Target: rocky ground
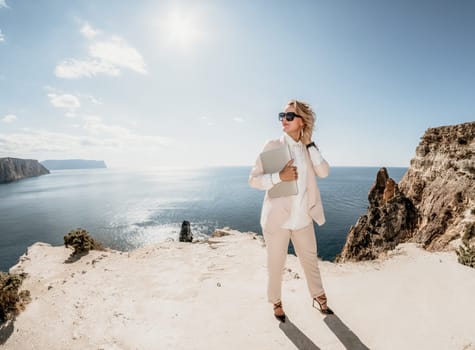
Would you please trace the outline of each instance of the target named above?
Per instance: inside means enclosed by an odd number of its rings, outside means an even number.
[[[320,264],[329,302],[337,315],[325,317],[312,308],[303,273],[295,256],[289,256],[284,273],[283,302],[289,320],[282,325],[273,317],[271,305],[266,302],[266,269],[265,248],[259,236],[227,230],[228,235],[196,243],[167,242],[127,252],[110,251],[93,251],[76,262],[65,263],[72,250],[40,243],[31,246],[11,272],[25,272],[29,274],[22,286],[31,292],[31,302],[15,321],[0,327],[0,347],[7,349],[224,349],[445,349],[475,349],[475,304],[472,299],[475,288],[475,270],[459,264],[453,252],[430,253],[411,244],[400,245],[384,258],[371,261],[339,264],[324,262]]]

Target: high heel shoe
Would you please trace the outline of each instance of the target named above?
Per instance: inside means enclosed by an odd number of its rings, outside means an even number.
[[[275,303],[273,308],[274,312],[274,315],[279,321],[284,322],[285,322],[286,318],[285,312],[283,310],[282,304],[279,300],[279,302]],[[282,312],[281,314],[276,312],[277,309],[281,308]]]
[[[315,298],[313,298],[313,302],[312,306],[317,309],[323,314],[329,315],[334,313],[327,305],[327,299],[325,294],[323,294]],[[319,306],[320,307],[316,307],[315,305],[315,302],[317,302]]]

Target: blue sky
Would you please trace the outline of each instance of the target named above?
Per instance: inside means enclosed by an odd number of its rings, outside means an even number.
[[[110,167],[251,165],[266,140],[280,136],[282,131],[276,116],[290,98],[304,99],[316,109],[317,117],[316,140],[329,164],[337,166],[407,166],[426,128],[475,121],[475,2],[470,0],[440,0],[386,1],[382,0],[292,1],[96,1],[30,1],[0,0],[0,157],[9,156],[42,160],[75,158],[104,159]]]

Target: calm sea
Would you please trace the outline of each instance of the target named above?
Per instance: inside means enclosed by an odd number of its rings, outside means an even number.
[[[56,245],[63,245],[63,236],[72,229],[80,227],[88,230],[92,235],[107,246],[121,250],[127,250],[170,239],[178,239],[182,221],[187,220],[191,222],[192,231],[195,237],[206,236],[212,233],[215,229],[227,226],[244,232],[249,231],[261,233],[259,221],[263,192],[249,187],[247,181],[250,167],[219,167],[188,170],[129,171],[112,169],[64,170],[40,177],[24,179],[13,183],[0,185],[0,270],[7,271],[33,242],[41,241]],[[319,254],[324,260],[333,260],[344,244],[348,230],[367,209],[367,194],[379,168],[367,167],[333,167],[328,178],[318,179],[327,221],[322,227],[316,226]],[[398,183],[407,168],[388,168],[389,175]]]

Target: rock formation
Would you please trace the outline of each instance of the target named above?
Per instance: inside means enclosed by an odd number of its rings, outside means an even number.
[[[447,248],[449,243],[463,234],[467,226],[475,221],[475,121],[458,125],[431,128],[426,131],[416,151],[416,156],[411,160],[410,167],[403,177],[399,185],[389,178],[386,169],[382,168],[378,173],[376,181],[368,195],[369,204],[368,213],[359,218],[355,226],[351,227],[344,247],[336,261],[375,259],[381,252],[394,248],[399,243],[408,241],[419,243],[428,250],[442,250]]]
[[[424,247],[430,250],[441,250],[452,240],[460,236],[464,231],[467,224],[475,221],[475,149],[475,122],[457,125],[428,129],[422,138],[420,143],[416,150],[416,155],[411,161],[411,165],[401,181],[399,187],[414,204],[418,208],[419,218],[416,231],[412,240],[418,243],[422,243]]]
[[[16,181],[24,178],[38,176],[42,175],[49,174],[48,170],[36,160],[27,159],[9,158],[0,158],[0,183],[6,183]]]
[[[192,242],[193,240],[193,236],[191,231],[190,222],[185,220],[182,223],[182,225],[179,237],[179,241],[182,242]]]
[[[395,248],[398,244],[406,241],[412,236],[417,220],[417,213],[412,201],[401,192],[393,179],[389,177],[386,168],[381,168],[377,174],[376,180],[368,194],[369,208],[367,213],[359,218],[355,226],[350,228],[344,248],[337,258],[339,262],[346,260],[367,260],[377,258],[380,253]]]
[[[84,169],[103,168],[107,168],[107,167],[104,161],[93,160],[71,159],[66,160],[46,160],[41,162],[41,164],[50,170],[76,169]]]

